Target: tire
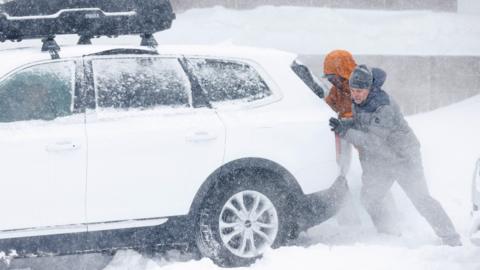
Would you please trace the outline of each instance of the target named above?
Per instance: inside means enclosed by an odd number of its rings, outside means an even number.
[[[196,233],[196,244],[201,254],[212,259],[217,265],[228,267],[248,266],[263,255],[270,247],[275,248],[284,244],[289,234],[289,228],[293,227],[288,215],[287,192],[277,184],[274,177],[264,172],[248,172],[244,171],[221,181],[210,191],[202,205],[197,218]]]

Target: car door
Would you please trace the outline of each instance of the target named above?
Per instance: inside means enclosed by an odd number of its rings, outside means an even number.
[[[95,110],[87,113],[87,128],[89,148],[87,213],[90,230],[95,230],[95,223],[109,222],[113,226],[117,226],[114,221],[136,220],[140,227],[142,222],[161,217],[187,214],[194,197],[200,186],[212,172],[222,164],[223,160],[225,131],[223,125],[213,110],[206,108],[192,108],[191,84],[178,59],[174,57],[142,56],[120,56],[86,57],[91,68],[93,85],[95,92]]]
[[[22,68],[0,80],[0,137],[1,191],[0,202],[2,206],[0,228],[0,238],[85,231],[86,227],[82,225],[85,221],[86,154],[85,115],[75,103],[75,93],[76,77],[82,77],[76,71],[76,62],[67,60],[59,60],[40,63]]]

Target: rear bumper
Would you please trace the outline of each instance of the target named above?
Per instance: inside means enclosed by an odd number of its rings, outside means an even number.
[[[299,219],[299,226],[301,230],[305,230],[309,228],[317,225],[333,217],[342,207],[349,190],[346,178],[339,176],[334,182],[330,188],[306,196],[304,201],[300,210],[302,216]]]

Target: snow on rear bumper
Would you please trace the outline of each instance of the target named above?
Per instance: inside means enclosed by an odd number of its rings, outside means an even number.
[[[311,227],[318,225],[334,216],[341,208],[349,191],[347,179],[341,176],[338,176],[330,188],[306,196],[303,207],[301,208],[302,216],[299,222],[300,229],[305,230]]]

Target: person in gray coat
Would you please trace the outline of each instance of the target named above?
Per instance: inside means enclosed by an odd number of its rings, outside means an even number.
[[[333,131],[352,144],[358,149],[362,171],[362,179],[361,200],[378,231],[388,233],[391,223],[389,211],[383,202],[385,196],[395,181],[399,184],[419,212],[428,222],[444,244],[454,246],[461,245],[460,238],[448,216],[438,201],[430,195],[424,174],[420,150],[420,143],[404,118],[397,103],[381,88],[387,75],[383,70],[375,68],[371,69],[364,65],[359,65],[354,70],[349,80],[353,102],[353,119],[349,121],[344,121],[334,118],[329,119]]]

